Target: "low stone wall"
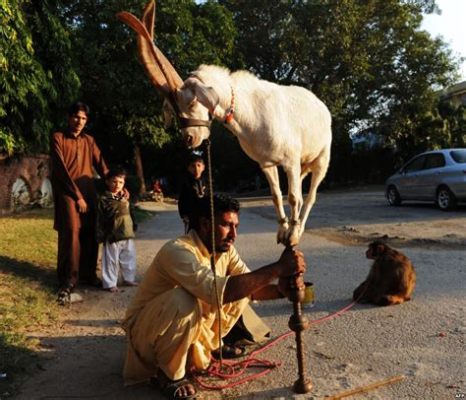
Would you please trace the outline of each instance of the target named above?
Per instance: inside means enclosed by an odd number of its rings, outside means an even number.
[[[25,156],[14,158],[7,158],[0,161],[0,213],[3,214],[27,208],[36,204],[40,206],[51,206],[50,202],[49,183],[49,156],[44,154],[37,154],[39,155]]]

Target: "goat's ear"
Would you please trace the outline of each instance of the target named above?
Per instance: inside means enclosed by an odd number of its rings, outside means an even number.
[[[182,107],[180,108],[186,107],[186,108],[196,100],[196,97],[192,86],[190,85],[186,85],[185,83],[185,85],[176,91],[176,95],[177,103]]]
[[[164,128],[167,129],[171,127],[173,120],[173,114],[174,112],[172,107],[168,100],[163,101],[163,110],[164,124]]]
[[[209,110],[213,110],[219,102],[219,97],[216,91],[211,87],[205,85],[201,83],[197,83],[194,87],[196,96],[199,102],[205,107]]]

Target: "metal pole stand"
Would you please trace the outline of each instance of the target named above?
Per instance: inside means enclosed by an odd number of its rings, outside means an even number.
[[[293,313],[290,318],[288,324],[290,329],[295,332],[297,350],[298,372],[299,376],[293,386],[293,392],[300,394],[308,393],[312,388],[312,382],[305,376],[304,355],[301,332],[307,329],[309,325],[308,321],[302,313],[301,303],[304,299],[305,293],[304,289],[297,288],[293,277],[290,281],[290,288],[291,290],[288,299],[293,302]]]

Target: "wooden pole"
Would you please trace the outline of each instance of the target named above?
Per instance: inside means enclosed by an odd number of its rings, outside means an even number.
[[[357,388],[346,391],[330,397],[325,397],[325,399],[330,400],[336,400],[351,396],[357,394],[369,391],[378,388],[378,387],[390,384],[395,383],[404,379],[405,379],[405,375],[400,375],[377,382]]]
[[[289,300],[293,302],[293,313],[290,318],[288,324],[291,330],[295,332],[298,369],[298,378],[293,386],[293,392],[300,394],[308,393],[312,388],[311,380],[306,377],[304,361],[304,354],[302,338],[302,332],[307,328],[309,324],[302,312],[301,304],[304,299],[305,294],[305,290],[296,286],[294,276],[290,280],[290,291]]]

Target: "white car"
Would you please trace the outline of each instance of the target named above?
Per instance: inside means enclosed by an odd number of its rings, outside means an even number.
[[[452,149],[444,149],[425,152],[416,156],[411,159],[396,173],[388,178],[385,185],[386,189],[385,193],[389,204],[393,206],[398,206],[404,201],[412,200],[421,201],[435,201],[440,209],[445,210],[453,209],[458,201],[466,201],[466,148],[454,148]]]

